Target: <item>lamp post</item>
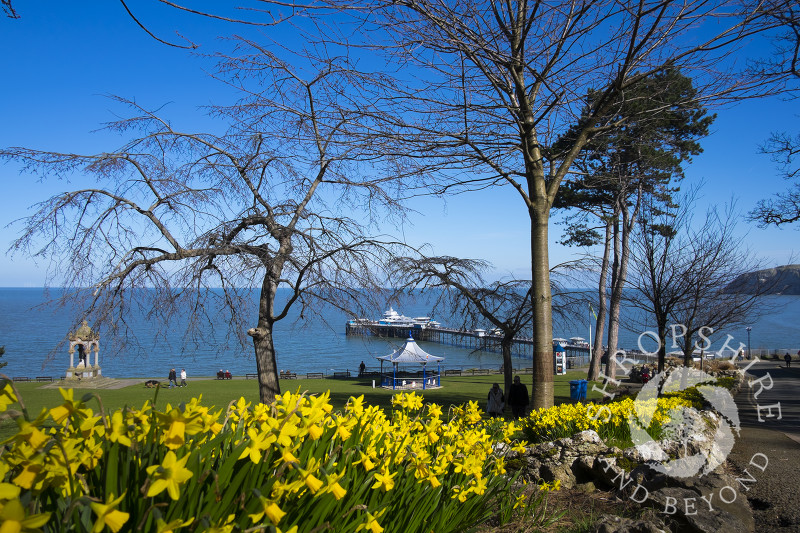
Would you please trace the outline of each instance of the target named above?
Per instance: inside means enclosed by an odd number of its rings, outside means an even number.
[[[751,353],[750,334],[752,329],[749,325],[746,329],[748,338],[748,360],[752,359],[751,358]]]

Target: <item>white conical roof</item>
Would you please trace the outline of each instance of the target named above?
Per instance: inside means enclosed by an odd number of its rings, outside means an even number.
[[[393,363],[410,363],[423,364],[431,362],[438,362],[443,360],[443,357],[434,356],[424,351],[418,346],[413,338],[409,337],[406,341],[403,347],[386,356],[377,357],[377,359],[389,361]]]

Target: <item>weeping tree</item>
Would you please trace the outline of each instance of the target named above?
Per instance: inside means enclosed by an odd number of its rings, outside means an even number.
[[[377,282],[393,243],[368,235],[372,207],[400,214],[384,176],[389,173],[374,162],[379,145],[361,133],[371,130],[381,115],[362,102],[355,106],[350,93],[361,85],[344,58],[332,59],[307,53],[286,59],[257,44],[242,40],[236,53],[223,58],[218,75],[240,85],[245,95],[236,105],[211,109],[220,133],[183,132],[152,111],[127,100],[134,116],[108,124],[108,129],[130,137],[121,147],[107,152],[83,155],[14,147],[0,151],[2,158],[20,163],[25,178],[72,178],[85,185],[37,204],[32,215],[20,221],[21,235],[12,245],[13,252],[50,260],[49,283],[77,289],[67,291],[64,298],[78,305],[84,316],[117,339],[129,337],[128,310],[139,305],[165,332],[173,317],[190,312],[191,320],[186,339],[206,343],[217,329],[227,330],[227,339],[245,346],[250,336],[258,373],[260,400],[269,402],[280,392],[273,329],[294,308],[307,318],[326,303],[354,312]]]
[[[514,340],[533,321],[533,310],[529,280],[506,279],[488,283],[483,276],[492,268],[490,264],[484,260],[466,259],[445,256],[431,257],[401,257],[394,260],[389,274],[399,291],[426,291],[436,295],[434,308],[442,306],[453,316],[462,316],[462,329],[472,329],[487,322],[501,332],[500,346],[503,359],[504,379],[504,390],[509,391],[513,377],[512,349]],[[551,277],[552,289],[558,303],[553,310],[558,316],[575,316],[576,301],[580,299],[580,294],[567,292],[555,277]],[[555,267],[554,271],[565,272],[577,267],[571,264],[564,264]]]

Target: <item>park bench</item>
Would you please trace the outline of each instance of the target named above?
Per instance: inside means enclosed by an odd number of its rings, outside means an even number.
[[[333,374],[333,378],[349,378],[350,374],[349,369],[348,371],[340,372],[334,372]]]
[[[13,380],[15,382],[29,382],[31,378],[27,377],[14,377]]]
[[[258,379],[258,374],[256,373],[247,373],[246,375],[246,379]]]
[[[37,382],[50,382],[54,381],[52,376],[37,376],[36,379]]]
[[[447,376],[461,376],[462,373],[460,369],[450,369],[444,371],[444,375]]]
[[[284,371],[280,371],[279,376],[280,379],[296,379],[298,375],[294,372]]]
[[[489,369],[472,369],[472,372],[471,370],[472,375],[487,375],[490,373]]]
[[[307,379],[322,379],[325,375],[321,372],[311,372],[306,374]]]

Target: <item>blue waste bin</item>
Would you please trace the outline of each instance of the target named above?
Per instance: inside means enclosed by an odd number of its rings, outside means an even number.
[[[570,399],[576,401],[580,399],[581,385],[581,380],[569,380],[570,388]]]
[[[585,400],[587,396],[587,391],[588,381],[586,380],[578,380],[579,382],[580,387],[579,396],[581,400]]]

